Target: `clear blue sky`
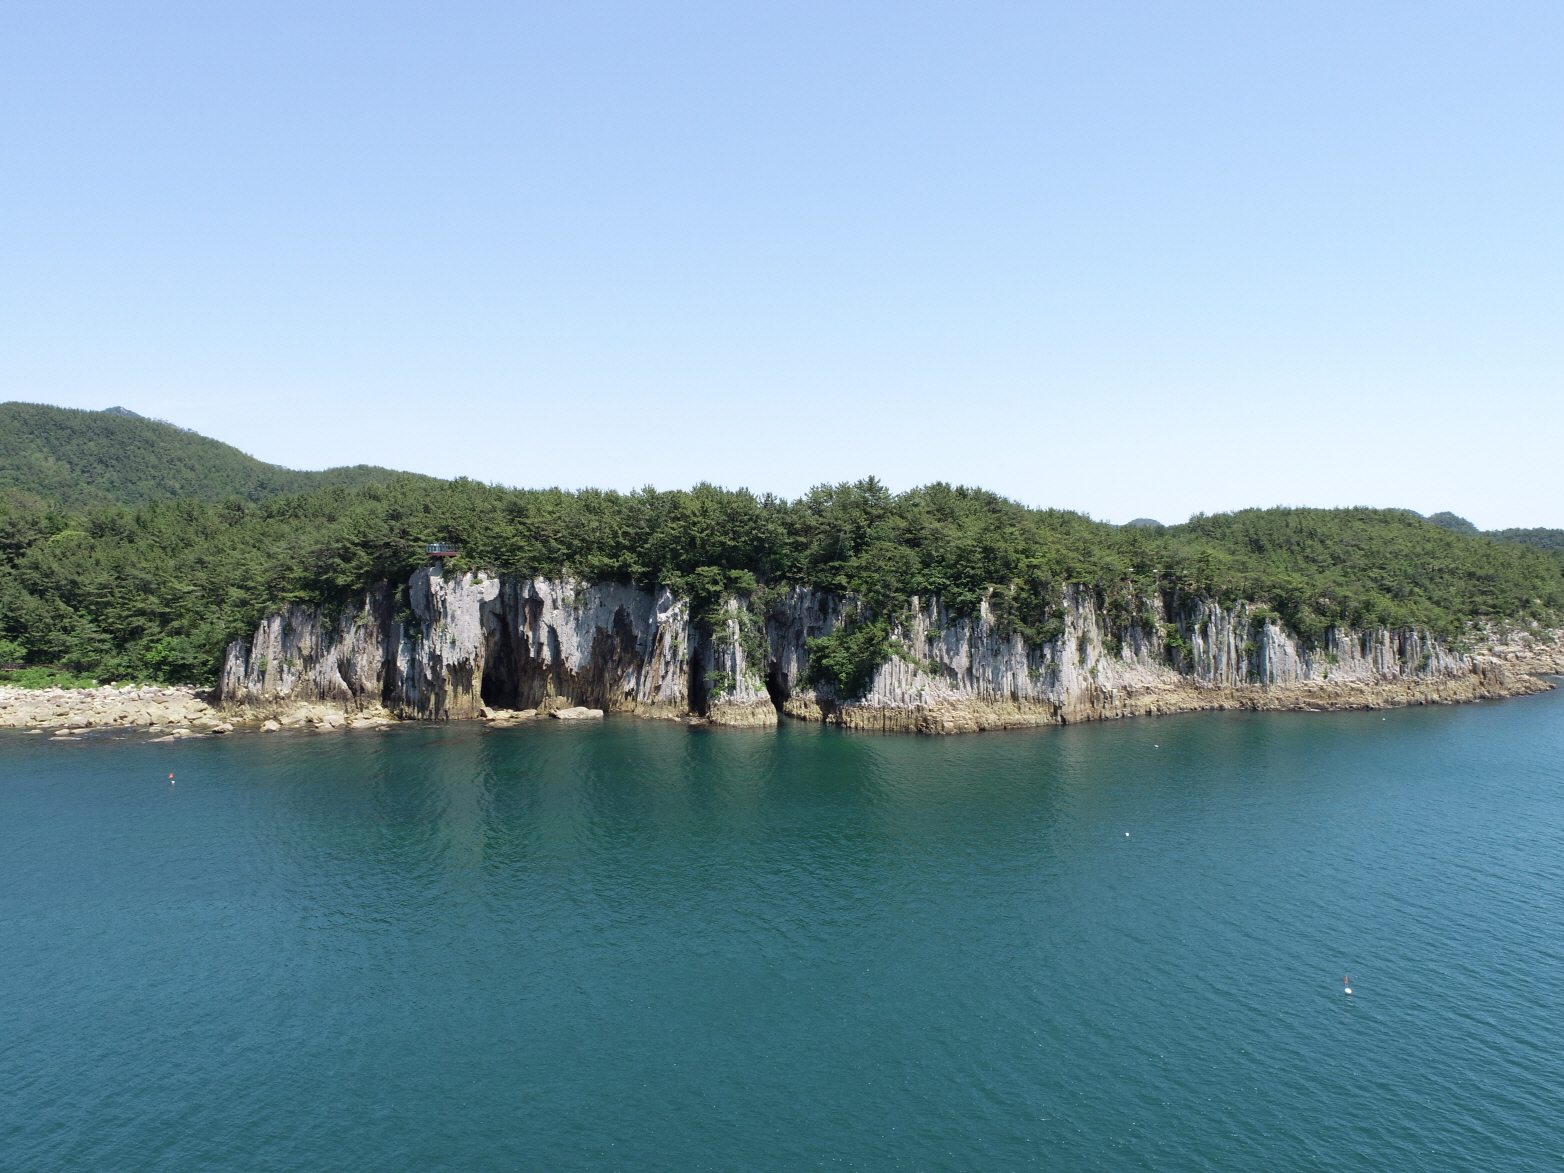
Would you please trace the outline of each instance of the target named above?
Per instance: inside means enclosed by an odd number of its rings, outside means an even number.
[[[685,486],[702,479],[793,495],[818,482],[876,474],[896,488],[949,479],[1117,521],[1271,504],[1391,504],[1462,512],[1483,526],[1564,525],[1558,478],[1564,407],[1563,9],[1555,3],[619,4],[60,3],[0,8],[0,397],[160,415],[294,468],[363,461],[522,485]]]

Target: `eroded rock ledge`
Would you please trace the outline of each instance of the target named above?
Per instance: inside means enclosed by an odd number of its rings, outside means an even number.
[[[880,668],[862,698],[838,698],[829,686],[809,686],[807,640],[832,633],[855,610],[854,601],[801,588],[761,604],[736,598],[710,628],[693,621],[689,605],[665,589],[479,573],[446,576],[428,567],[413,574],[400,613],[389,583],[336,612],[296,604],[262,622],[253,639],[229,647],[217,693],[225,713],[239,719],[275,718],[311,706],[331,708],[349,720],[373,714],[399,719],[448,720],[581,708],[731,726],[774,725],[779,714],[870,730],[950,733],[1216,708],[1337,709],[1444,703],[1527,694],[1553,687],[1538,674],[1564,672],[1564,632],[1531,626],[1483,630],[1468,651],[1456,651],[1418,630],[1332,630],[1317,647],[1305,647],[1264,611],[1169,593],[1146,602],[1155,622],[1116,630],[1090,594],[1074,590],[1062,602],[1064,632],[1041,647],[1004,634],[986,606],[970,617],[952,616],[937,600],[915,601],[911,620],[897,635],[901,654]]]
[[[65,739],[92,731],[119,728],[165,736],[171,739],[231,732],[233,724],[215,710],[198,690],[181,686],[107,686],[93,688],[32,690],[0,685],[0,728],[29,729]]]

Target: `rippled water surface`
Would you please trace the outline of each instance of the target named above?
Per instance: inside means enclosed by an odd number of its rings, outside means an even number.
[[[365,733],[241,735],[180,745],[0,740],[0,1168],[38,1171],[933,1170],[1556,1170],[1564,1168],[1564,889],[1564,695],[1377,714],[1213,714],[946,739],[857,735],[790,723],[775,731],[703,731],[631,719],[514,728],[424,727]]]

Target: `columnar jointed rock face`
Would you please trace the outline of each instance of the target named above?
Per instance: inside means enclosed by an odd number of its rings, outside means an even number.
[[[618,583],[585,584],[572,579],[506,579],[495,605],[484,612],[486,698],[499,706],[516,709],[535,708],[542,712],[576,705],[652,716],[681,717],[689,711],[689,658],[692,642],[688,605],[665,590],[649,591]]]
[[[228,647],[217,689],[224,705],[268,710],[293,704],[320,701],[354,710],[378,705],[388,684],[386,674],[396,666],[391,651],[396,645],[398,627],[393,622],[394,596],[388,585],[382,583],[355,606],[344,607],[335,616],[320,608],[293,604],[262,621],[248,648],[239,640]]]
[[[704,715],[711,723],[734,726],[760,726],[777,724],[777,710],[768,692],[766,679],[773,646],[766,622],[744,603],[735,599],[728,602],[710,638],[699,641],[693,678],[704,681]]]
[[[405,625],[396,625],[395,673],[384,702],[401,716],[429,719],[472,719],[483,708],[482,685],[488,646],[486,619],[500,597],[502,585],[499,577],[480,573],[446,577],[429,567],[414,574],[408,585],[408,600],[414,619]]]
[[[680,718],[690,713],[690,662],[693,643],[688,605],[664,590],[655,593],[614,583],[589,585],[568,579],[513,579],[480,573],[446,576],[432,567],[415,573],[406,588],[407,612],[398,620],[394,593],[384,586],[337,614],[296,604],[263,622],[248,648],[238,640],[227,651],[219,692],[224,704],[266,714],[320,701],[357,711],[380,707],[397,716],[422,719],[465,719],[478,716],[484,705],[546,712],[575,705]]]
[[[1103,608],[1084,590],[1071,589],[1058,609],[1066,630],[1049,644],[1030,647],[1020,635],[1004,636],[987,604],[969,618],[954,617],[936,602],[914,604],[912,620],[896,633],[905,652],[881,667],[862,698],[841,704],[828,690],[795,689],[783,702],[786,713],[860,728],[933,732],[957,732],[1214,708],[1344,708],[1444,702],[1524,694],[1552,687],[1533,674],[1564,671],[1564,633],[1537,629],[1487,642],[1485,650],[1461,656],[1417,631],[1330,631],[1319,647],[1309,648],[1273,620],[1243,604],[1224,609],[1209,600],[1166,597],[1147,602],[1154,621],[1114,631]]]
[[[895,633],[898,654],[878,670],[862,698],[839,698],[829,685],[810,684],[808,641],[834,631],[855,609],[853,602],[799,587],[761,606],[731,599],[710,628],[693,621],[689,605],[664,589],[478,573],[447,576],[430,567],[412,576],[400,620],[394,591],[383,585],[336,614],[295,605],[263,622],[250,646],[230,647],[219,687],[224,705],[269,712],[316,701],[428,720],[477,717],[484,705],[544,712],[575,706],[732,725],[773,724],[777,712],[859,728],[943,732],[1044,724],[1213,707],[1327,708],[1450,701],[1524,693],[1548,687],[1531,673],[1564,671],[1559,633],[1529,630],[1462,655],[1417,631],[1331,631],[1318,646],[1306,646],[1266,612],[1171,594],[1146,601],[1138,620],[1115,628],[1102,604],[1084,589],[1069,589],[1055,609],[1064,632],[1040,647],[1004,630],[987,604],[968,617],[953,615],[937,601],[915,601],[909,618]]]

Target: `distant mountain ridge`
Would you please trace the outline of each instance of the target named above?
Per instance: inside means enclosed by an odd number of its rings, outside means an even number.
[[[109,505],[139,506],[160,500],[193,497],[215,502],[235,497],[254,503],[273,496],[309,492],[336,485],[352,488],[412,475],[368,464],[305,472],[263,462],[232,446],[161,420],[148,419],[123,407],[89,411],[18,402],[0,403],[0,493],[9,490],[26,492],[73,510]]]
[[[1491,531],[1482,531],[1468,520],[1448,511],[1442,511],[1426,518],[1430,523],[1452,532],[1469,536],[1484,536],[1508,543],[1530,546],[1546,550],[1564,550],[1564,529],[1544,528],[1513,528]]]
[[[143,419],[173,427],[180,431],[195,434],[195,430],[182,427],[160,417],[145,417],[122,406],[114,406],[103,410],[102,414],[119,416],[134,419]]]

